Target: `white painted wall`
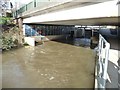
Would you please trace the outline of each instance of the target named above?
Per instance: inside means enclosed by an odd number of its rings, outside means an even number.
[[[25,42],[25,43],[29,44],[31,46],[35,46],[35,39],[31,37],[26,37],[24,38]]]

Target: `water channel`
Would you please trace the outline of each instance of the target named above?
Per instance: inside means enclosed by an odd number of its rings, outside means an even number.
[[[26,46],[21,48],[5,52],[3,52],[2,57],[2,87],[5,88],[93,88],[94,86],[94,77],[95,57],[95,53],[88,47],[81,47],[77,45],[77,46],[71,44],[58,42],[56,41],[48,41],[41,45],[38,45],[34,47],[30,46]]]

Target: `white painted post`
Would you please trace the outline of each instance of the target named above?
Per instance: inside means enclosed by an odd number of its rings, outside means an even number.
[[[107,78],[107,71],[108,65],[109,55],[109,51],[110,45],[111,44],[107,43],[106,44],[105,57],[104,70],[103,74],[103,78],[105,81],[103,83],[104,88],[105,87]]]
[[[105,90],[106,86],[107,74],[108,62],[109,58],[109,54],[110,44],[104,39],[105,38],[101,36],[103,35],[99,35],[99,47],[98,45],[99,49],[99,53],[98,51],[99,55],[98,53],[99,57],[97,67],[97,73],[98,71],[97,75],[98,79],[97,77],[98,88],[102,89],[100,90]],[[104,46],[105,43],[105,48]]]

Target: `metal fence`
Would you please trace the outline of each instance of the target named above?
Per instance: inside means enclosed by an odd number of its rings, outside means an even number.
[[[34,0],[29,3],[25,5],[17,10],[13,12],[13,17],[15,18],[23,13],[27,11],[32,11],[33,9],[33,12],[36,8],[39,9],[45,9],[49,7],[59,6],[61,4],[72,1],[73,0]]]
[[[98,57],[97,68],[97,88],[104,90],[105,90],[107,77],[107,70],[108,66],[109,54],[110,44],[106,41],[102,35],[99,35],[99,44],[98,49],[99,47],[98,51],[99,59]]]

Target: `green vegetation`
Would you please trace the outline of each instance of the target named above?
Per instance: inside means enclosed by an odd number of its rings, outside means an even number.
[[[0,36],[1,45],[0,48],[3,50],[10,50],[11,48],[20,46],[22,37],[20,33],[20,30],[17,25],[15,25],[11,22],[12,20],[12,18],[6,17],[1,17],[0,19],[0,23],[2,26],[2,31],[1,29],[2,33]]]
[[[2,25],[6,25],[11,24],[11,22],[12,18],[8,17],[0,17],[0,24]]]
[[[11,30],[3,31],[3,32],[0,38],[2,41],[2,49],[4,50],[8,50],[12,48],[17,46],[18,45],[19,35],[19,28],[15,26],[11,28],[9,29]]]
[[[14,45],[12,38],[13,37],[7,38],[9,37],[4,37],[3,35],[2,40],[2,48],[3,50],[7,50],[13,47]]]

